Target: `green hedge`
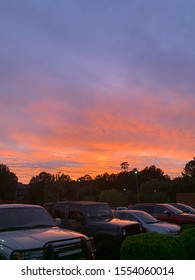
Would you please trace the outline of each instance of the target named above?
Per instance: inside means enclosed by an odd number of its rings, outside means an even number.
[[[195,223],[193,224],[185,224],[181,225],[181,232],[182,232],[187,229],[191,228],[195,228]]]
[[[185,258],[189,260],[195,260],[195,227],[193,226],[187,228],[182,230],[179,239],[181,244],[183,248],[183,250],[185,254]]]
[[[140,234],[127,237],[124,241],[121,248],[121,259],[128,260],[126,259],[137,260],[169,260],[184,259],[185,257],[179,238],[176,238],[168,235],[156,233],[144,233]]]

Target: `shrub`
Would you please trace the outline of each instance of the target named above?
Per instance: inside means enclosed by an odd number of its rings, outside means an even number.
[[[185,224],[181,225],[181,232],[187,229],[192,228],[194,227],[195,229],[195,223],[191,224]]]
[[[128,260],[126,259],[137,260],[171,260],[184,259],[183,248],[180,244],[179,239],[168,235],[156,233],[144,233],[136,235],[130,236],[125,239],[122,245],[121,250],[121,259]]]
[[[179,237],[180,243],[183,248],[183,250],[185,254],[186,259],[191,260],[195,260],[195,227],[193,226],[182,230]]]

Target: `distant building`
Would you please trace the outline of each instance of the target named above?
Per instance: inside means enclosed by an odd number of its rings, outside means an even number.
[[[179,203],[183,203],[189,205],[193,207],[195,206],[195,193],[177,193],[176,196],[176,201]]]
[[[24,202],[25,194],[27,193],[29,185],[28,184],[18,183],[16,188],[15,201],[16,203],[20,203]]]

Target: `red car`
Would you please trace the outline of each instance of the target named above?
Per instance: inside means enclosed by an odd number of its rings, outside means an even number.
[[[178,225],[195,223],[195,214],[185,213],[182,211],[169,204],[159,203],[141,203],[143,204],[139,204],[131,205],[128,207],[128,209],[133,210],[133,209],[137,210],[141,210],[146,212],[150,214],[159,220],[168,222],[178,224]]]

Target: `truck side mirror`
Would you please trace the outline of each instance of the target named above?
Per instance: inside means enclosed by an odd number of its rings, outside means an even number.
[[[55,218],[55,222],[57,226],[60,226],[62,223],[62,219],[58,218]]]

